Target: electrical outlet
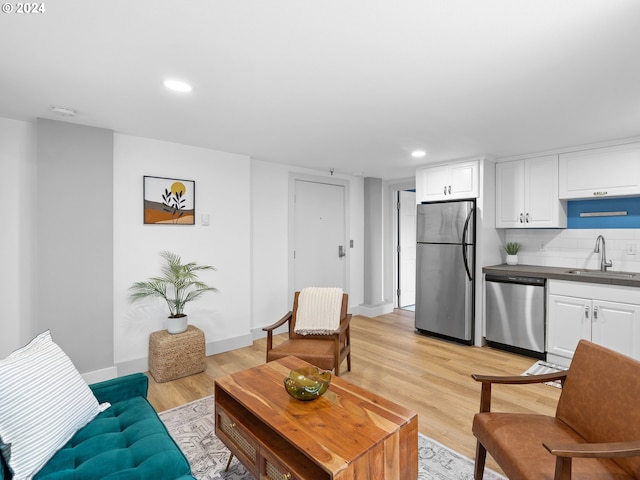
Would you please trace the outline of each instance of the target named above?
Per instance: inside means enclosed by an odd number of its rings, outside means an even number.
[[[629,255],[635,255],[636,253],[636,245],[634,244],[627,244],[626,247],[626,254]]]

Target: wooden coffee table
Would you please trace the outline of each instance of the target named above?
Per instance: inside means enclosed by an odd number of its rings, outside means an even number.
[[[215,433],[256,478],[272,480],[278,479],[341,480],[416,479],[418,468],[418,421],[417,414],[377,395],[334,376],[328,391],[320,398],[306,403],[290,398],[283,385],[283,380],[292,369],[310,365],[295,357],[288,357],[218,379],[215,383]]]

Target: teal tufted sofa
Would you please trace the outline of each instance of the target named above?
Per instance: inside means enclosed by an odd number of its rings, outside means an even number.
[[[189,463],[146,398],[149,380],[143,373],[138,373],[90,385],[99,403],[110,402],[111,406],[78,431],[72,439],[50,459],[33,480],[148,480],[193,480]],[[0,455],[0,480],[9,480],[12,476]]]

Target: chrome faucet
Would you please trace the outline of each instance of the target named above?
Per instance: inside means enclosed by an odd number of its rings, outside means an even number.
[[[606,272],[608,267],[612,267],[612,260],[606,261],[606,251],[605,240],[603,236],[599,235],[596,240],[596,244],[594,249],[594,253],[600,253],[600,242],[602,245],[602,252],[600,266],[600,271]]]

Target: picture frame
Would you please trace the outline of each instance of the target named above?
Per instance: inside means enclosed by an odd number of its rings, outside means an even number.
[[[195,225],[195,181],[163,177],[143,176],[143,224],[164,225]]]

